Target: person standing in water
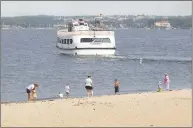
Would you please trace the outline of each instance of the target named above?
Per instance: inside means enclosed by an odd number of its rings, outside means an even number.
[[[118,92],[119,92],[119,88],[120,84],[118,80],[116,78],[114,82],[115,94]]]
[[[170,81],[169,77],[167,73],[165,73],[164,76],[164,82],[166,90],[169,91]]]
[[[32,84],[27,87],[26,86],[26,91],[28,95],[28,101],[30,101],[34,99],[32,95],[32,92],[36,92],[37,87],[38,87],[40,86],[36,83]]]
[[[67,86],[65,88],[67,99],[69,97],[70,89],[69,84],[67,84]]]
[[[89,77],[85,80],[85,86],[87,93],[88,97],[94,96],[93,95],[93,87],[92,83],[93,85],[92,81],[91,76],[87,76]]]

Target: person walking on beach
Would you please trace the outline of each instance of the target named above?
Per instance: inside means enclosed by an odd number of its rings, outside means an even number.
[[[120,84],[118,80],[116,78],[114,82],[115,94],[118,92],[119,92],[119,88]]]
[[[67,84],[67,86],[65,88],[67,99],[69,97],[70,89],[69,84]]]
[[[35,83],[33,84],[32,84],[27,87],[26,86],[26,91],[28,95],[28,101],[30,101],[34,99],[33,95],[32,97],[32,91],[34,94],[34,91],[36,95],[36,91],[37,87],[38,87],[40,86],[36,83]]]
[[[93,95],[93,87],[92,83],[93,85],[92,81],[91,76],[87,76],[89,77],[85,80],[85,86],[87,93],[88,97],[94,96]]]
[[[169,91],[170,80],[168,74],[166,72],[164,75],[164,82],[166,90]]]

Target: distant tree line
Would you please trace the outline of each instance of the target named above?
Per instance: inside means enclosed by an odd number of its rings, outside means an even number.
[[[168,19],[171,24],[171,26],[175,27],[176,28],[181,28],[185,29],[192,28],[192,16],[186,16],[184,17],[171,17]]]
[[[68,17],[56,18],[56,16],[39,15],[37,16],[27,16],[9,17],[1,17],[1,23],[7,25],[13,26],[30,27],[47,27],[49,24],[49,27],[53,27],[53,25],[58,24],[65,24],[73,18],[73,19],[82,18],[77,16],[72,17]],[[126,18],[122,20],[118,20],[118,18],[111,19],[107,17],[105,17],[105,19],[104,24],[110,26],[117,28],[121,27],[120,26],[120,24],[124,27],[150,27],[148,28],[154,27],[154,23],[157,21],[165,20],[164,19],[164,17],[158,16],[153,19],[153,18],[146,17],[141,19],[135,20],[132,19],[134,18]],[[166,19],[170,22],[170,23],[172,27],[186,29],[192,28],[192,16],[171,16]],[[90,17],[90,20],[88,20],[88,23],[93,23],[94,16],[88,16],[85,18],[89,19]]]
[[[39,15],[41,16],[26,16],[10,17],[5,17],[1,18],[1,23],[8,25],[15,26],[29,27],[29,26],[33,27],[37,27],[37,25],[41,25],[42,23],[42,25],[51,24],[56,24],[56,21],[54,20],[54,16],[43,16]]]

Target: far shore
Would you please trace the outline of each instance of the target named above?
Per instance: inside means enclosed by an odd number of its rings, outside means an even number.
[[[132,127],[192,127],[192,89],[182,89],[178,90],[159,92],[146,92],[130,94],[96,96],[88,99],[87,97],[81,98],[60,99],[42,100],[29,103],[25,102],[5,103],[1,103],[1,119],[2,127],[14,127],[12,126],[19,127],[71,127],[88,126],[99,127],[103,126],[106,127],[110,126],[119,127],[123,126]]]

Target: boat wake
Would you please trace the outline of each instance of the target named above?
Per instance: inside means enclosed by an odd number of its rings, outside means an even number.
[[[147,60],[152,61],[175,61],[188,62],[192,62],[192,58],[190,57],[181,57],[165,56],[132,56],[116,55],[112,56],[112,55],[110,56],[75,56],[78,58],[85,58],[83,59],[88,58],[102,58],[106,59],[104,58],[111,59],[126,60],[138,60],[143,61]]]

